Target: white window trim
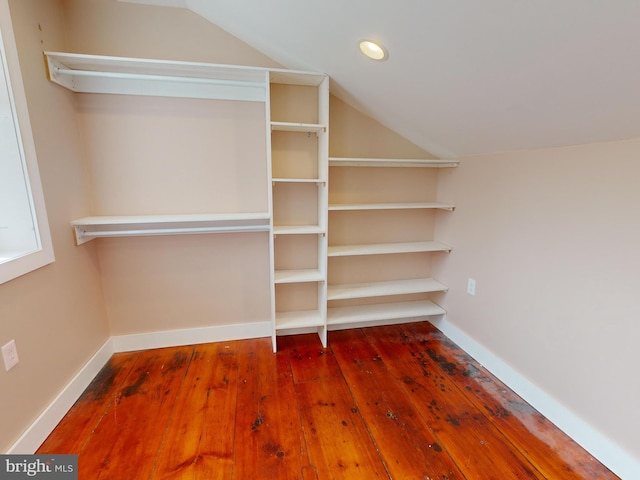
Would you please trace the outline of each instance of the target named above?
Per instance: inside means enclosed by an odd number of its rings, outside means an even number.
[[[4,283],[25,274],[49,264],[55,260],[38,167],[36,153],[26,99],[12,25],[8,0],[0,0],[0,44],[6,64],[2,66],[7,72],[7,80],[16,118],[16,125],[18,136],[22,141],[21,150],[28,174],[34,213],[34,225],[39,233],[39,250],[15,259],[0,264],[0,284]]]

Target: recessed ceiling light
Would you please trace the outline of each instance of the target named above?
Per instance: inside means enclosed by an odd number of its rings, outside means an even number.
[[[372,41],[368,40],[362,40],[359,45],[361,52],[368,57],[374,60],[382,60],[387,59],[388,55],[385,49],[380,45]]]

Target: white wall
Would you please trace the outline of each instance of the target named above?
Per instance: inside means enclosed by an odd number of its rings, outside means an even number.
[[[636,375],[637,343],[640,338],[640,306],[637,293],[640,289],[640,187],[640,140],[477,156],[462,159],[460,167],[440,172],[439,198],[456,202],[455,213],[440,215],[436,226],[437,238],[454,246],[453,252],[436,264],[436,276],[451,288],[442,303],[448,312],[448,321],[493,353],[560,404],[611,439],[636,459],[640,459],[638,438],[640,385]],[[472,297],[465,292],[469,276],[477,281],[477,295]]]

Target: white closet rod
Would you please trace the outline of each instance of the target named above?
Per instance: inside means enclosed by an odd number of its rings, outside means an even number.
[[[92,77],[122,79],[160,81],[205,84],[212,85],[235,86],[255,87],[258,85],[266,83],[266,78],[264,82],[241,81],[233,80],[221,80],[205,78],[178,76],[174,76],[147,74],[125,73],[84,70],[67,69],[59,67],[54,67],[55,75],[63,75]]]
[[[122,230],[96,231],[89,231],[81,230],[81,237],[105,237],[128,236],[160,235],[181,234],[215,233],[234,232],[246,232],[269,231],[269,225],[251,225],[247,226],[210,227],[178,228],[154,229]]]

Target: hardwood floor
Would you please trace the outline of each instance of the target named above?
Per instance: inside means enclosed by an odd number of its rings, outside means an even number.
[[[618,478],[474,361],[428,322],[330,332],[328,349],[322,349],[316,334],[279,338],[279,352],[273,355],[269,338],[115,354],[42,446],[37,453],[79,453],[80,479],[205,479],[302,479],[407,479],[426,480],[485,479],[611,479]]]

